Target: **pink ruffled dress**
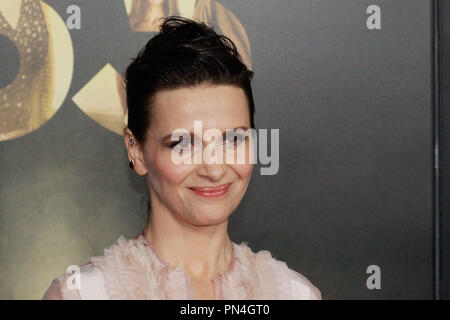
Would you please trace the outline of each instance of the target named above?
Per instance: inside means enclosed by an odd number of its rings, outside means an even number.
[[[111,246],[104,251],[104,256],[91,257],[89,262],[81,266],[77,277],[66,272],[53,280],[42,299],[83,300],[124,300],[128,299],[141,300],[194,300],[193,286],[190,277],[181,266],[171,266],[166,263],[158,256],[145,236],[141,233],[135,238],[127,239],[122,236]],[[229,268],[213,280],[216,299],[229,300],[262,300],[321,299],[321,293],[306,277],[288,268],[287,264],[272,257],[269,251],[264,250],[254,253],[245,242],[238,244],[232,242],[233,254]]]

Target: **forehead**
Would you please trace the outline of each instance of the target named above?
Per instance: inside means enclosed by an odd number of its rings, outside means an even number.
[[[169,132],[179,128],[190,130],[194,128],[194,121],[202,121],[202,126],[204,129],[211,128],[217,128],[223,130],[227,128],[234,128],[240,126],[250,126],[250,118],[248,104],[243,88],[228,85],[210,86],[203,85],[190,88],[182,88],[171,90],[164,90],[156,93],[153,100],[152,119],[150,130],[155,131],[160,131],[161,134]]]

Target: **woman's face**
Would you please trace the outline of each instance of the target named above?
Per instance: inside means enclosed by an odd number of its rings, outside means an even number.
[[[152,206],[161,206],[167,208],[169,212],[194,225],[210,225],[220,223],[227,219],[240,202],[247,188],[253,167],[250,154],[253,142],[251,136],[241,140],[233,138],[226,140],[225,129],[250,128],[250,117],[248,103],[243,89],[231,85],[209,86],[203,85],[190,88],[160,91],[154,96],[151,122],[141,154],[142,162],[135,164],[135,170],[140,174],[146,174],[150,189]],[[194,161],[194,149],[204,155],[208,147],[207,154],[215,156],[217,151],[223,152],[223,161],[219,163],[206,162],[204,156],[199,163]],[[193,140],[176,145],[178,141],[172,141],[170,135],[177,129],[185,129],[191,133]],[[215,139],[207,140],[203,133],[210,128],[216,128],[225,135],[219,142]],[[236,161],[225,161],[232,150],[237,153],[245,149],[245,160],[243,164]],[[182,150],[183,159],[191,158],[191,164],[175,163],[170,153]],[[221,186],[231,184],[225,191],[208,192],[201,188]],[[194,135],[194,121],[201,121],[202,136]],[[202,141],[203,145],[200,149],[192,143]],[[221,146],[213,151],[212,146]]]

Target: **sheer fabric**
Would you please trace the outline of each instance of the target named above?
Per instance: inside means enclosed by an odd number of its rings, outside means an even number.
[[[54,279],[42,298],[46,300],[56,299],[61,300],[125,300],[129,299],[140,300],[194,300],[194,295],[192,282],[190,277],[181,266],[171,266],[160,259],[147,239],[141,234],[136,238],[126,239],[122,236],[109,248],[105,249],[104,256],[92,257],[89,262],[80,267],[79,287],[73,285],[73,276],[65,273]],[[214,284],[216,299],[231,300],[262,300],[271,299],[302,300],[306,299],[321,300],[321,293],[306,277],[289,268],[286,263],[273,258],[268,250],[264,250],[254,253],[245,243],[237,244],[232,242],[233,256],[228,269],[212,280]]]

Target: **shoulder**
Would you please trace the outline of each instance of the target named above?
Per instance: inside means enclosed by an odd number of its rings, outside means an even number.
[[[137,266],[141,266],[146,251],[144,247],[145,242],[141,237],[128,239],[121,235],[115,242],[108,247],[104,249],[104,255],[91,257],[89,262],[79,266],[75,265],[69,266],[66,272],[54,279],[45,293],[42,299],[80,300],[102,300],[109,299],[123,293],[121,287],[125,284],[120,281],[124,279],[130,282],[137,283],[141,282],[138,276],[144,272],[144,269],[136,271]]]
[[[291,279],[292,286],[294,291],[294,295],[295,299],[302,300],[306,299],[307,300],[322,300],[321,291],[313,284],[303,275],[289,268]]]
[[[68,271],[53,279],[49,287],[43,295],[42,300],[102,300],[107,298],[104,283],[103,275],[100,269],[90,262],[89,262],[79,266],[74,265],[67,267]]]
[[[270,251],[266,250],[262,250],[255,252],[244,242],[235,246],[238,259],[252,269],[246,272],[253,272],[259,276],[259,280],[263,285],[263,291],[267,290],[272,291],[276,287],[279,294],[279,298],[283,299],[306,300],[321,300],[321,292],[316,286],[303,275],[288,267],[287,263],[273,257]]]
[[[320,300],[322,299],[320,290],[305,276],[288,267],[288,265],[284,262],[273,258],[272,262],[275,266],[275,269],[278,274],[283,274],[288,280],[290,284],[290,291],[292,295],[292,300]]]
[[[76,296],[71,299],[70,299],[63,294],[65,281],[66,277],[66,273],[63,274],[55,278],[51,281],[50,285],[45,292],[42,298],[40,299],[45,300],[78,300]]]

